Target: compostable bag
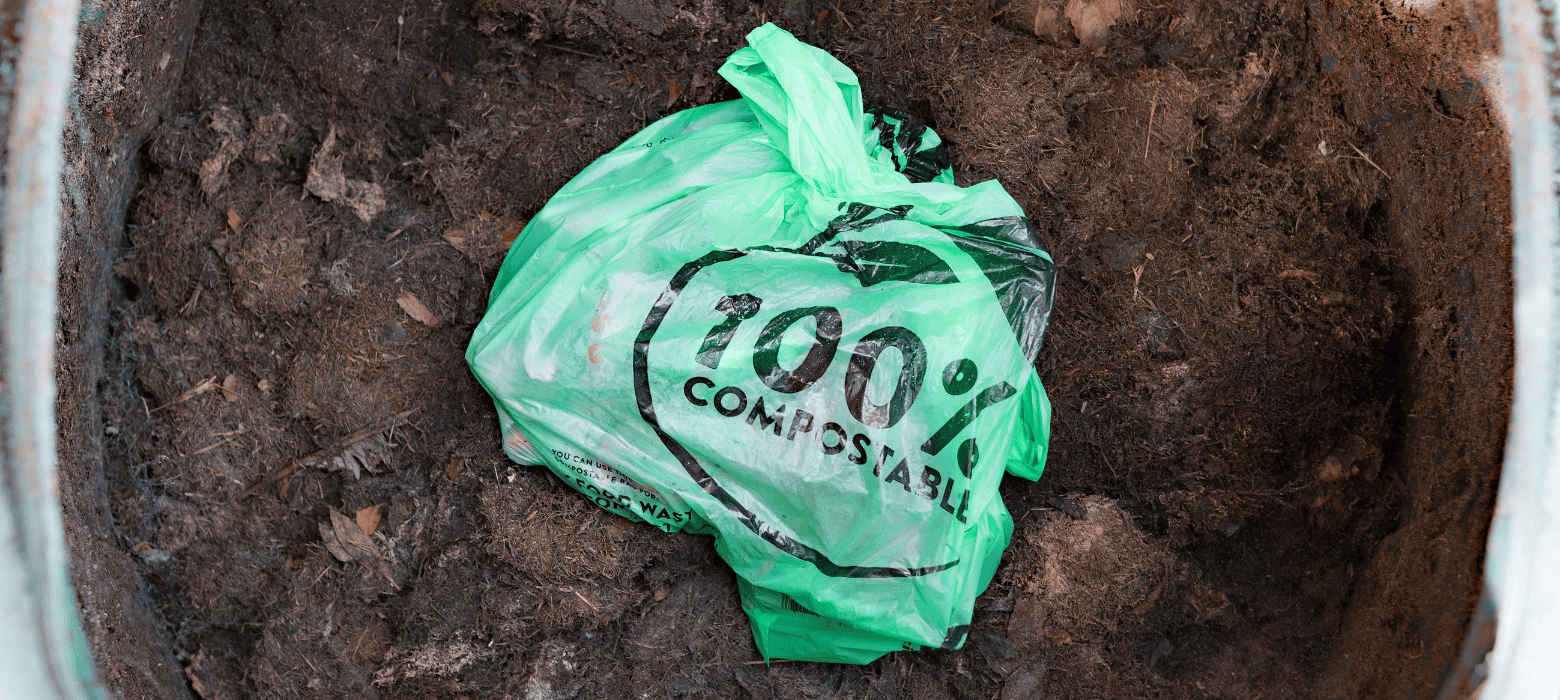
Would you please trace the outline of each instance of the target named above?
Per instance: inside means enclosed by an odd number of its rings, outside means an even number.
[[[937,134],[892,111],[864,111],[855,74],[827,54],[766,23],[719,71],[744,97],[677,113],[654,123],[586,168],[551,199],[513,243],[466,358],[497,406],[507,454],[518,463],[544,465],[604,509],[660,528],[713,534],[718,552],[736,571],[759,649],[768,658],[865,663],[889,651],[963,645],[976,596],[988,585],[1013,526],[997,490],[1003,472],[1038,479],[1046,456],[1050,407],[1034,365],[1051,307],[1054,270],[1018,206],[996,180],[957,188]]]

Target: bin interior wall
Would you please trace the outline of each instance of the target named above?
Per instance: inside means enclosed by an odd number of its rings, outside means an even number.
[[[1468,21],[1449,27],[1443,15],[1421,25],[1375,21],[1381,10],[1368,3],[1312,2],[1313,40],[1325,71],[1339,82],[1342,108],[1350,122],[1372,130],[1377,163],[1392,176],[1382,201],[1379,225],[1398,256],[1395,273],[1410,322],[1398,344],[1400,425],[1390,450],[1403,495],[1397,513],[1356,580],[1339,642],[1323,684],[1342,697],[1405,697],[1438,686],[1452,668],[1481,589],[1483,552],[1504,446],[1509,405],[1512,352],[1508,154],[1499,131],[1465,117],[1492,107],[1495,94],[1481,82],[1495,77],[1499,27],[1493,3],[1464,15]],[[1418,616],[1404,616],[1393,603],[1405,598],[1421,601]]]
[[[169,109],[169,95],[180,76],[201,2],[188,0],[84,2],[77,58],[77,85],[66,116],[65,186],[62,207],[57,360],[60,488],[72,576],[86,634],[99,665],[100,677],[114,696],[128,698],[189,698],[190,686],[174,650],[167,622],[153,608],[144,576],[109,507],[104,471],[103,426],[100,402],[105,351],[114,340],[107,336],[112,263],[124,245],[124,215],[140,179],[136,153]]]

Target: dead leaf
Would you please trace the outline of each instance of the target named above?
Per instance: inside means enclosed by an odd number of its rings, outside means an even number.
[[[386,202],[382,188],[374,183],[346,178],[342,168],[343,155],[331,153],[336,145],[336,129],[332,124],[326,138],[312,158],[305,185],[307,190],[325,201],[339,201],[353,209],[361,220],[368,224],[385,208]]]
[[[456,480],[462,472],[464,464],[464,458],[457,456],[452,458],[446,469],[446,476],[452,482]]]
[[[354,519],[357,525],[361,528],[363,532],[369,535],[373,534],[381,520],[382,516],[380,510],[383,504],[379,504],[356,511]]]
[[[469,233],[464,228],[451,228],[444,231],[443,236],[444,240],[461,253],[469,256],[470,252],[468,244]]]
[[[606,526],[611,538],[618,539],[630,533],[633,528],[633,523],[620,515],[610,514],[607,518]]]
[[[410,316],[419,322],[431,327],[436,327],[440,325],[439,319],[414,295],[407,291],[402,291],[396,300],[398,305]]]
[[[1108,36],[1110,28],[1115,24],[1122,14],[1122,0],[1069,0],[1065,14],[1072,24],[1077,37],[1083,44],[1096,45],[1103,43]]]
[[[523,231],[528,222],[520,222],[506,228],[502,233],[501,242],[502,250],[507,252],[517,238]]]
[[[1076,37],[1071,23],[1064,15],[1066,8],[1066,0],[1017,0],[1010,7],[1010,12],[1014,12],[1013,23],[1021,27],[1029,29],[1037,36],[1060,46],[1073,46],[1076,42]]]
[[[668,89],[669,95],[668,101],[666,107],[669,109],[678,99],[684,90],[684,86],[674,80],[669,80],[669,85]]]
[[[333,508],[329,509],[332,527],[339,543],[352,558],[360,562],[379,558],[378,547],[364,530],[353,520]]]
[[[222,383],[222,388],[225,397],[228,402],[232,402],[237,401],[240,397],[238,391],[239,381],[235,375],[229,373]]]
[[[393,436],[390,431],[380,431],[346,445],[335,455],[324,461],[323,468],[342,473],[351,473],[355,479],[359,478],[363,469],[372,472],[378,471],[377,467],[382,464],[388,467],[391,463],[396,445],[390,441]]]
[[[395,588],[400,589],[390,574],[388,566],[381,555],[378,547],[363,529],[353,520],[331,508],[330,513],[331,522],[328,530],[323,522],[320,526],[322,539],[326,541],[326,546],[338,559],[342,559],[342,553],[346,554],[349,560],[354,560],[382,576]],[[331,539],[335,539],[337,547],[333,549],[329,543]]]
[[[227,223],[232,230],[237,234],[243,219],[238,215],[236,211],[230,208],[227,212]]]
[[[322,543],[331,554],[339,561],[346,563],[351,563],[355,560],[338,539],[334,528],[329,524],[323,522],[318,525]]]
[[[484,210],[475,217],[445,230],[442,236],[445,242],[479,265],[492,264],[505,253],[524,230],[529,221],[491,214]]]
[[[1299,279],[1315,283],[1319,280],[1319,275],[1314,272],[1298,269],[1289,269],[1279,272],[1275,277],[1280,280]]]

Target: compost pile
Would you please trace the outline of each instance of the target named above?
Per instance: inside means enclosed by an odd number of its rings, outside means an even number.
[[[1303,6],[1255,1],[1127,2],[1119,16],[1085,15],[1050,33],[990,1],[892,2],[867,7],[812,0],[626,0],[306,3],[240,0],[204,8],[169,115],[146,143],[117,261],[104,399],[109,499],[124,546],[132,552],[197,697],[786,698],[1305,697],[1337,637],[1356,570],[1403,503],[1388,489],[1396,375],[1391,360],[1405,323],[1377,206],[1387,176],[1342,113],[1309,45]],[[1051,456],[1039,483],[1011,479],[1002,487],[1017,530],[962,650],[892,654],[866,667],[759,662],[732,576],[704,536],[668,535],[605,513],[540,469],[505,460],[492,405],[462,360],[506,247],[553,193],[587,164],[651,122],[676,110],[737,97],[714,72],[750,29],[768,20],[838,57],[861,77],[866,104],[903,110],[945,138],[960,185],[999,178],[1023,207],[1058,265],[1056,312],[1037,367],[1055,405]]]

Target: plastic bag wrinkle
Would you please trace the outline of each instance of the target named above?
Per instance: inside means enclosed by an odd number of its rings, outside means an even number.
[[[744,98],[671,115],[635,135],[567,183],[530,222],[506,257],[466,358],[497,406],[507,455],[538,462],[603,509],[664,529],[712,534],[718,554],[733,567],[760,652],[767,658],[865,663],[889,651],[959,647],[967,636],[975,598],[989,583],[1013,528],[997,489],[1005,473],[1037,479],[1043,468],[1050,410],[1034,366],[1053,298],[1054,271],[1017,204],[995,180],[964,188],[953,185],[945,148],[935,132],[892,110],[863,111],[858,83],[843,63],[767,24],[720,70]]]

